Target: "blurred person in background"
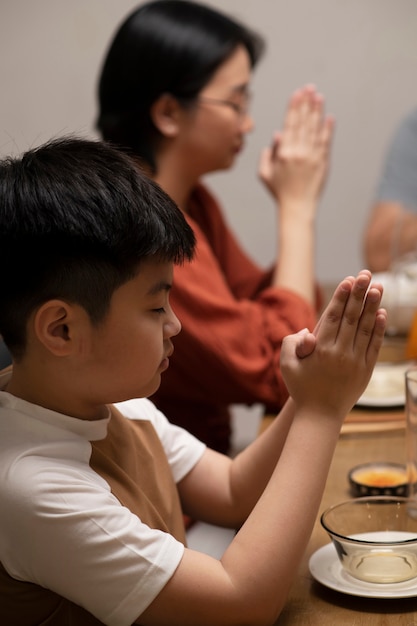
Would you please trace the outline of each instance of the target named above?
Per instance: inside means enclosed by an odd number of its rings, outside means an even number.
[[[388,270],[395,260],[417,249],[417,107],[402,120],[393,137],[386,156],[384,165],[377,189],[374,202],[364,234],[364,257],[366,264],[372,272],[380,272]]]

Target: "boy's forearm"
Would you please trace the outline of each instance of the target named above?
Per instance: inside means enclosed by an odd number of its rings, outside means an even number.
[[[191,550],[186,550],[179,568],[153,604],[141,617],[143,624],[169,623],[164,621],[169,607],[175,600],[175,618],[170,617],[170,623],[183,626],[226,624],[273,624],[283,607],[316,518],[325,482],[340,428],[341,419],[325,419],[324,425],[320,414],[300,412],[295,418],[291,425],[281,457],[270,479],[249,516],[219,561]]]
[[[270,427],[233,460],[209,449],[197,465],[178,485],[183,508],[192,517],[222,526],[236,528],[240,527],[251,512],[271,477],[283,449],[294,414],[292,399],[289,399]]]
[[[251,577],[263,580],[262,593],[265,602],[276,602],[275,609],[278,616],[286,597],[288,590],[311,533],[317,514],[331,461],[340,430],[342,419],[329,417],[323,424],[323,416],[304,413],[296,416],[291,426],[278,464],[251,514],[240,530],[236,539],[227,550],[222,560],[223,565],[234,579],[236,586],[248,586],[243,593],[251,594],[249,581]],[[248,578],[248,567],[252,576]],[[259,599],[259,588],[255,594]]]

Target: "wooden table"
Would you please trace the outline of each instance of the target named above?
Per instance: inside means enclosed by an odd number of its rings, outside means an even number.
[[[284,610],[276,623],[277,626],[386,626],[417,626],[417,598],[395,599],[377,599],[357,597],[334,591],[315,581],[309,572],[308,563],[310,557],[316,550],[331,541],[320,525],[319,515],[317,519],[307,548]],[[348,417],[337,445],[320,507],[320,514],[331,505],[351,497],[347,476],[349,469],[358,464],[371,461],[405,462],[405,410],[398,409],[354,409]],[[392,340],[388,338],[381,356],[382,360],[401,360],[404,348],[404,340]],[[267,417],[266,420],[262,427],[267,425]]]
[[[277,626],[289,625],[294,626],[370,626],[383,625],[408,626],[417,625],[417,598],[395,599],[374,599],[352,596],[334,591],[315,581],[309,573],[308,562],[311,555],[319,548],[329,542],[329,538],[321,526],[318,518],[305,554],[285,608],[277,622]],[[351,497],[347,477],[348,470],[356,464],[369,461],[384,461],[405,462],[405,429],[400,427],[395,430],[379,432],[350,434],[341,435],[334,457],[320,508],[320,513],[330,505]]]

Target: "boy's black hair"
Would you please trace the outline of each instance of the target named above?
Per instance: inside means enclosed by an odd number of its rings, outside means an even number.
[[[119,28],[108,50],[99,81],[99,103],[100,109],[97,126],[103,138],[129,150],[137,155],[155,172],[155,148],[161,136],[151,119],[150,111],[153,103],[164,93],[170,93],[184,105],[192,105],[203,88],[210,80],[218,68],[231,56],[238,46],[243,46],[248,53],[253,67],[263,53],[264,43],[262,38],[243,25],[220,12],[202,4],[185,0],[156,0],[142,5],[130,14]]]
[[[180,210],[165,192],[145,175],[127,155],[104,143],[74,138],[61,138],[27,152],[20,158],[9,158],[0,162],[0,265],[2,269],[0,300],[0,333],[15,358],[21,356],[25,349],[27,320],[33,311],[48,299],[61,298],[78,304],[86,309],[93,323],[99,323],[106,315],[114,290],[134,276],[143,260],[150,259],[179,263],[192,258],[195,242],[194,235]]]

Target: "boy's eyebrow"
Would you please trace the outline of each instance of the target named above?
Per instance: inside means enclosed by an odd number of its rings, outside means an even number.
[[[150,289],[148,290],[147,295],[154,295],[162,291],[166,291],[168,292],[171,288],[172,286],[173,285],[165,281],[162,280],[152,285]]]

